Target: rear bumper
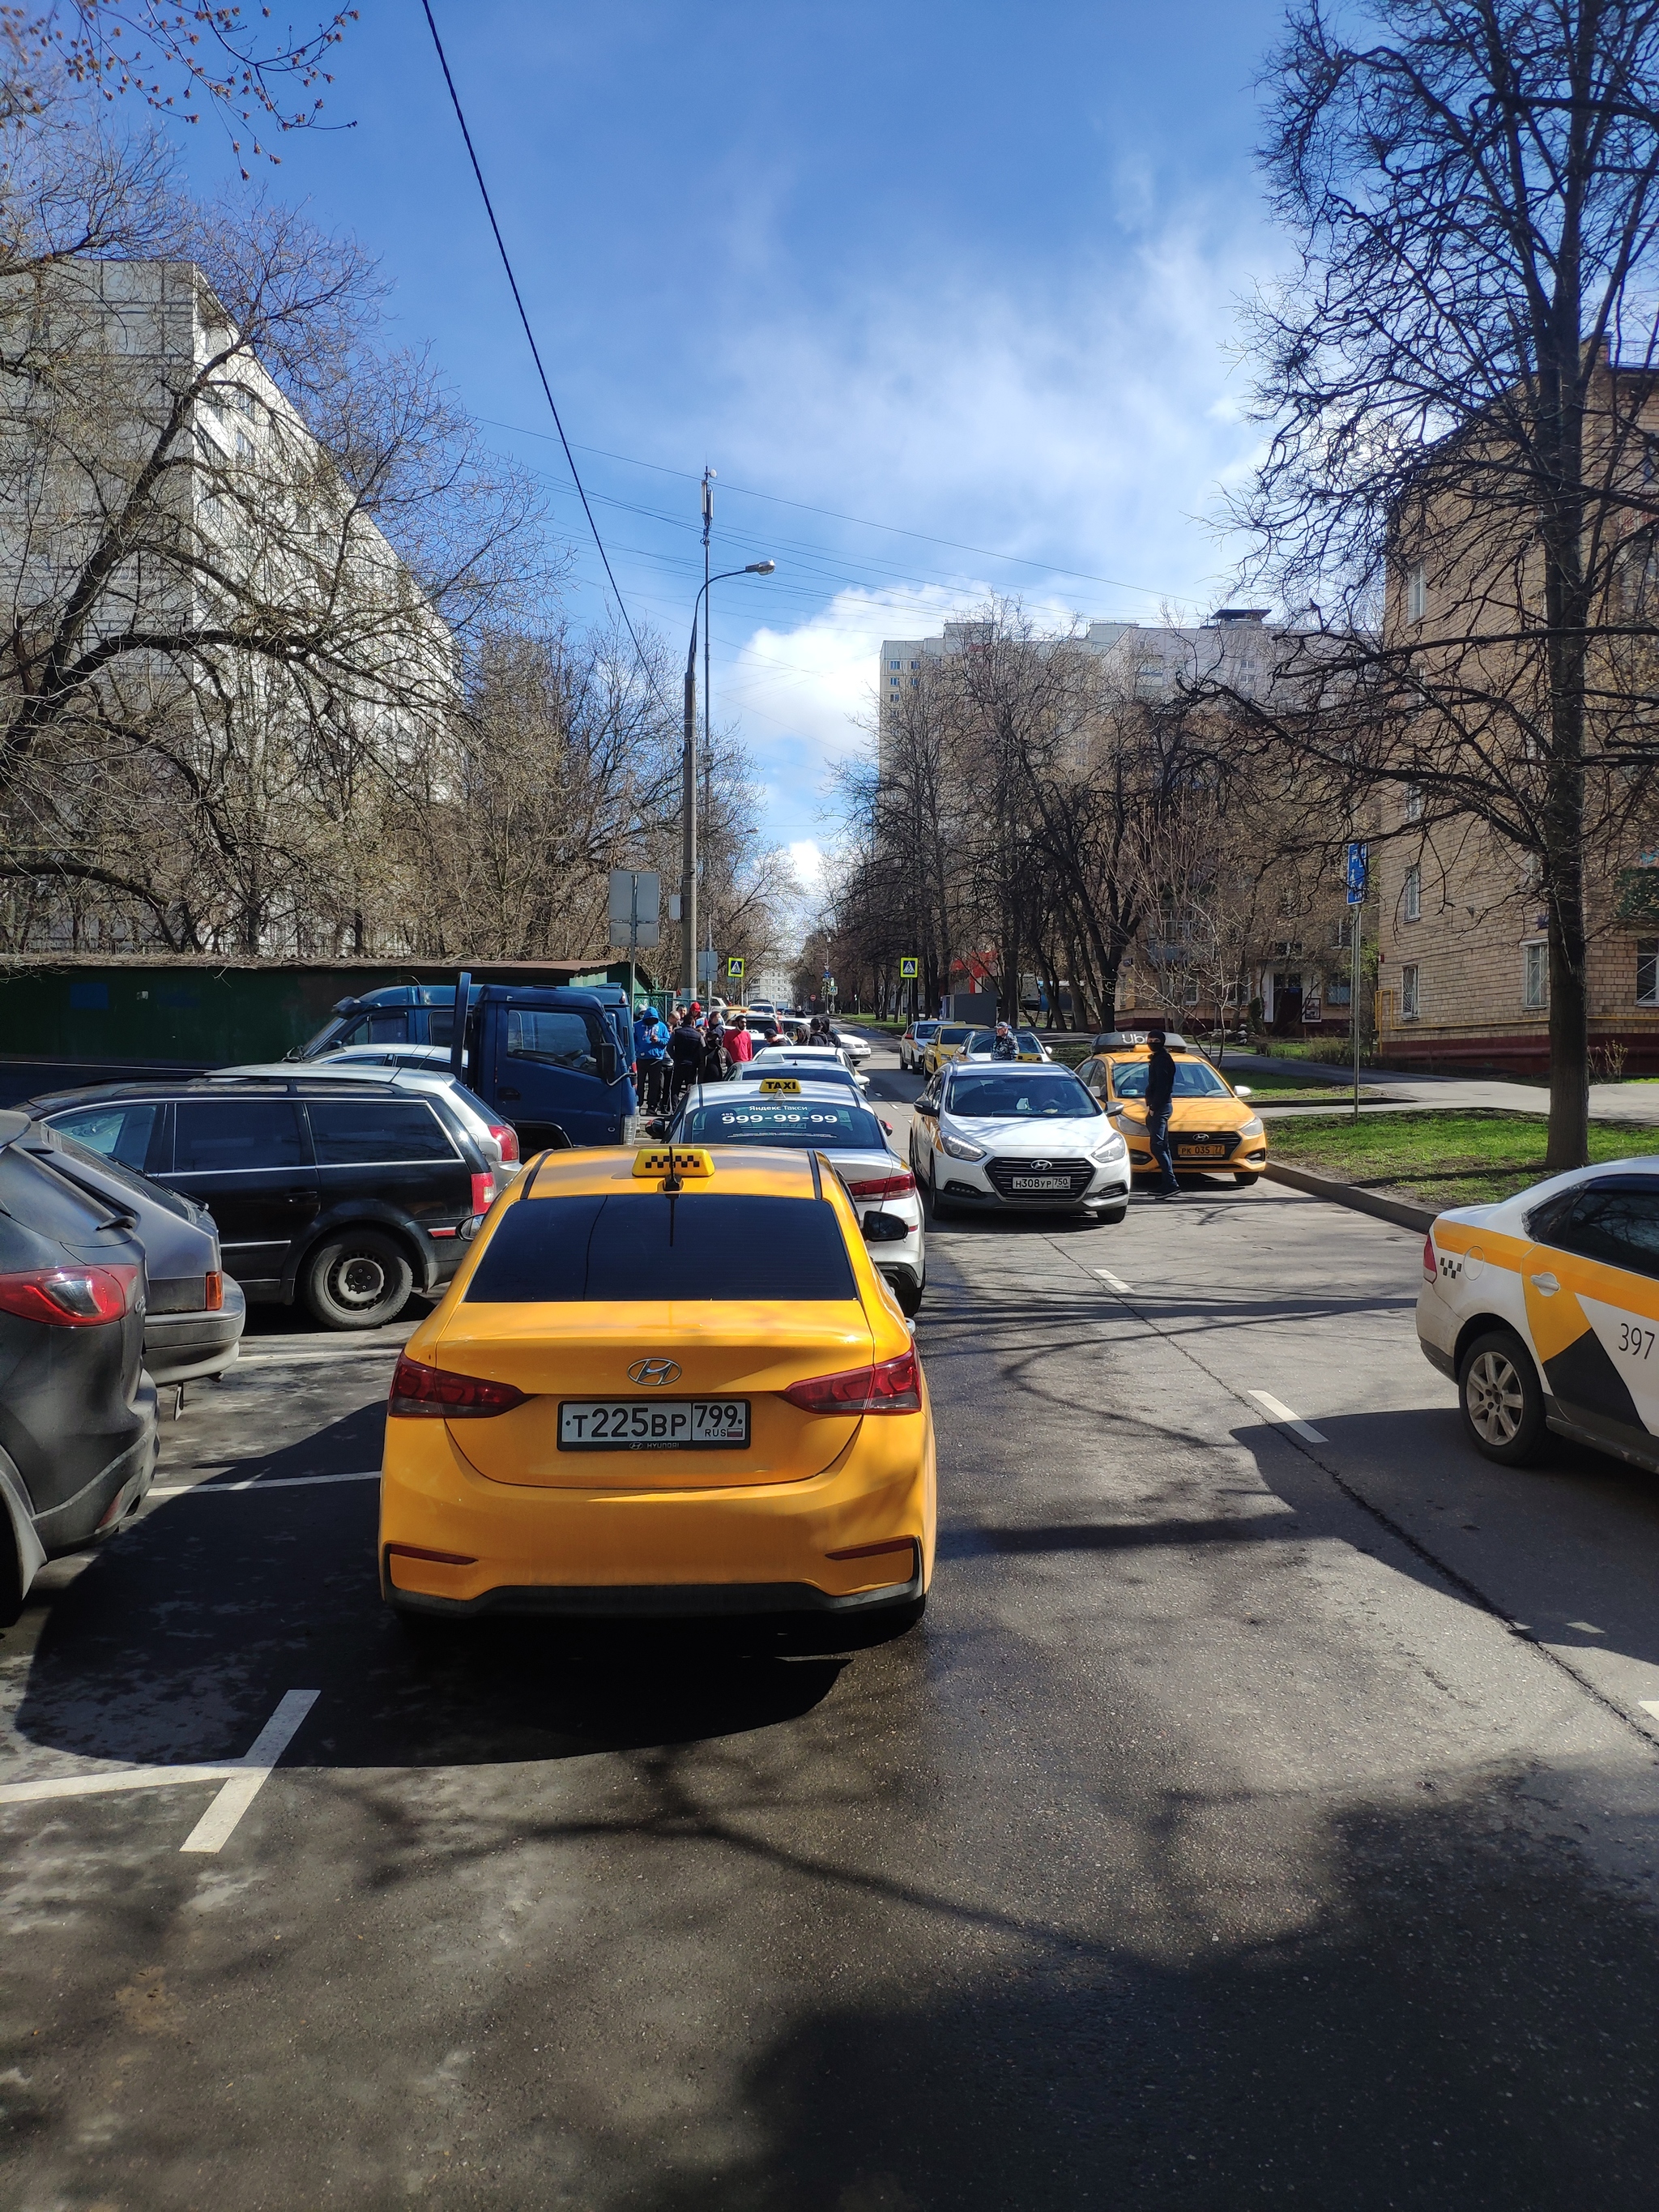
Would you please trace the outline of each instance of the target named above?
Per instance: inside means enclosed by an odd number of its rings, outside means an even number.
[[[234,1361],[246,1322],[246,1298],[240,1285],[228,1279],[224,1286],[224,1304],[222,1310],[174,1315],[147,1315],[144,1333],[144,1364],[155,1381],[169,1385],[221,1371]]]
[[[34,1531],[48,1558],[82,1549],[115,1532],[150,1488],[157,1456],[159,1435],[155,1386],[147,1378],[142,1381],[133,1403],[139,1431],[128,1446],[74,1498],[33,1516]]]
[[[907,1582],[844,1595],[831,1595],[807,1583],[750,1583],[574,1586],[536,1584],[499,1586],[471,1600],[455,1600],[397,1589],[391,1584],[390,1562],[382,1555],[382,1582],[396,1610],[436,1618],[475,1618],[484,1614],[600,1620],[675,1620],[756,1618],[785,1615],[830,1619],[861,1617],[912,1607],[926,1596],[919,1571]]]
[[[931,1414],[865,1418],[838,1458],[820,1474],[800,1480],[708,1490],[592,1490],[500,1483],[481,1477],[456,1449],[440,1421],[390,1421],[380,1496],[381,1594],[394,1607],[453,1616],[501,1611],[635,1617],[860,1613],[913,1605],[927,1593],[934,1557],[936,1474]],[[412,1558],[395,1547],[448,1555],[447,1559]]]

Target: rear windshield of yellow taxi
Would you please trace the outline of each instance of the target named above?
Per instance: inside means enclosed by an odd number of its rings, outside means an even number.
[[[464,1293],[466,1303],[641,1303],[666,1301],[853,1301],[859,1294],[839,1219],[825,1200],[691,1190],[672,1196],[659,1192],[590,1194],[525,1200],[507,1207]]]
[[[939,1028],[936,1040],[942,1044],[959,1045],[964,1042],[969,1033],[966,1026],[947,1026]]]

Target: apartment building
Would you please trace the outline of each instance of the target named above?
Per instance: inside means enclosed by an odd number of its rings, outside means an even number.
[[[1379,1050],[1387,1062],[1450,1070],[1469,1066],[1541,1076],[1550,1069],[1548,921],[1537,861],[1471,814],[1435,820],[1432,779],[1445,763],[1482,762],[1494,796],[1517,815],[1539,809],[1549,719],[1542,562],[1509,481],[1470,439],[1480,468],[1461,472],[1460,448],[1449,447],[1443,478],[1427,464],[1423,497],[1394,545],[1382,642],[1404,676],[1382,725],[1399,773],[1421,768],[1425,785],[1392,784],[1379,800],[1385,837],[1373,854],[1382,948],[1376,1005]],[[1652,489],[1659,461],[1659,383],[1649,365],[1621,366],[1601,349],[1587,379],[1583,472],[1589,666],[1583,866],[1589,1031],[1592,1072],[1659,1072],[1659,827],[1644,800],[1659,603],[1659,548]]]
[[[1385,804],[1393,836],[1376,849],[1373,869],[1381,931],[1376,1010],[1379,1054],[1385,1063],[1447,1071],[1471,1066],[1540,1077],[1549,1071],[1547,918],[1528,868],[1483,825],[1460,823],[1413,835],[1422,803],[1408,790]],[[1610,857],[1587,886],[1590,936],[1588,978],[1592,1066],[1659,1073],[1659,849]]]
[[[143,820],[146,863],[179,819],[161,799],[149,816],[145,797],[170,762],[180,781],[245,823],[259,805],[287,842],[307,805],[343,850],[352,842],[352,764],[406,759],[420,728],[451,714],[460,692],[455,641],[426,592],[191,262],[69,262],[38,285],[0,286],[0,316],[9,361],[25,367],[0,379],[0,690],[12,704],[42,688],[52,656],[82,671],[41,731],[59,751],[54,781],[15,797],[7,842],[74,856],[120,850],[122,804]],[[0,935],[15,951],[97,943],[129,950],[150,940],[151,908],[51,865],[37,878],[12,875],[0,902]],[[303,900],[261,926],[257,949],[244,922],[226,930],[237,951],[306,951]],[[74,769],[77,748],[101,769]]]

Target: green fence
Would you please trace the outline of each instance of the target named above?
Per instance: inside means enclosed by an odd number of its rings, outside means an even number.
[[[0,962],[0,1056],[53,1060],[210,1066],[282,1058],[321,1029],[337,1000],[392,984],[453,984],[458,966],[425,963],[402,967],[363,962],[222,963],[192,960],[163,963],[26,960],[14,956]],[[627,988],[628,963],[579,969],[573,963],[483,963],[471,970],[475,980],[549,983],[614,981]]]

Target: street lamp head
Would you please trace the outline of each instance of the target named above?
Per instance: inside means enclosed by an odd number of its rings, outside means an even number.
[[[775,572],[775,562],[769,558],[754,563],[747,564],[744,573],[760,574],[769,574]]]

